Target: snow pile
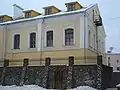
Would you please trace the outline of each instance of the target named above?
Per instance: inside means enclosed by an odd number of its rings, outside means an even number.
[[[120,87],[120,84],[119,84],[117,85],[116,86],[116,87]]]
[[[72,90],[96,90],[98,89],[94,89],[88,86],[81,86],[79,87],[78,87],[74,89],[69,89]]]
[[[47,90],[49,89],[45,89],[36,85],[30,85],[18,86],[12,85],[14,86],[0,86],[0,90]],[[72,89],[67,89],[70,90],[97,90],[95,89],[94,89],[88,86],[82,86]],[[50,90],[52,90],[51,88]]]
[[[30,85],[18,86],[12,85],[14,86],[0,86],[0,90],[45,90],[47,89],[43,89],[43,88],[36,85]]]

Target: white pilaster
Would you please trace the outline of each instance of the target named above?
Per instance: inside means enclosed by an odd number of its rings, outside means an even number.
[[[41,50],[42,40],[42,36],[41,38],[42,34],[42,20],[41,22],[39,21],[37,26],[38,28],[38,32],[37,36],[38,34],[37,39],[38,42],[37,45],[38,43],[37,47],[37,51],[40,51]]]

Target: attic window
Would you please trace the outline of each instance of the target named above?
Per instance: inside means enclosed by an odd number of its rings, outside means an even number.
[[[74,11],[75,9],[75,5],[74,4],[70,4],[69,6],[68,4],[68,11]]]
[[[52,10],[51,8],[46,8],[45,13],[47,15],[51,14]]]
[[[31,12],[26,12],[25,15],[26,18],[29,18],[31,16]]]
[[[0,17],[0,22],[3,22],[4,20],[4,18],[2,17]]]

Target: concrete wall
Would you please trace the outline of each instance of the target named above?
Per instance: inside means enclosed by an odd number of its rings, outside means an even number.
[[[69,66],[63,65],[60,65],[56,66],[37,66],[19,67],[5,67],[3,73],[3,68],[0,68],[0,77],[2,77],[1,80],[4,81],[0,83],[2,85],[18,85],[18,86],[23,84],[27,85],[31,85],[33,84],[38,85],[42,87],[52,89],[50,88],[59,89],[65,89],[69,87],[70,88],[75,88],[79,86],[86,86],[86,85],[94,88],[98,88],[99,84],[104,84],[102,88],[102,86],[99,87],[103,89],[101,90],[103,90],[110,86],[108,85],[111,79],[108,79],[111,74],[107,71],[111,71],[111,68],[107,67],[109,69],[106,69],[101,66],[99,66],[103,68],[102,71],[107,72],[105,76],[109,75],[107,76],[109,77],[105,77],[106,80],[109,80],[105,83],[101,82],[102,83],[97,83],[97,80],[100,80],[105,79],[102,77],[98,77],[98,73],[99,75],[100,73],[97,72],[97,65],[79,65]],[[70,71],[69,67],[70,68],[71,66],[71,71]],[[105,74],[105,73],[102,72],[101,74]],[[69,84],[67,83],[72,82]],[[72,75],[70,76],[70,73]],[[73,78],[69,78],[71,77],[72,77]],[[4,74],[4,78],[3,76]]]

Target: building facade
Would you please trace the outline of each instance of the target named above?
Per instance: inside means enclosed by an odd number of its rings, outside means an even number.
[[[116,72],[120,71],[120,53],[107,53],[106,56],[108,62],[108,66],[113,67],[113,71]]]
[[[29,10],[23,11],[24,16],[19,19],[14,19],[10,21],[0,23],[0,39],[1,37],[0,41],[0,54],[1,62],[5,59],[9,59],[10,65],[14,66],[23,64],[23,59],[28,57],[29,61],[29,65],[44,65],[45,63],[45,59],[46,57],[50,57],[52,59],[51,64],[55,65],[62,64],[68,64],[68,57],[73,55],[75,59],[74,64],[78,65],[81,64],[96,64],[97,60],[97,55],[103,55],[103,64],[107,64],[105,57],[104,58],[105,52],[105,38],[106,36],[104,28],[100,14],[97,4],[86,7],[81,6],[78,2],[71,2],[65,4],[67,8],[68,9],[64,12],[63,12],[54,6],[43,7],[45,11],[43,16],[39,13],[33,10]]]

